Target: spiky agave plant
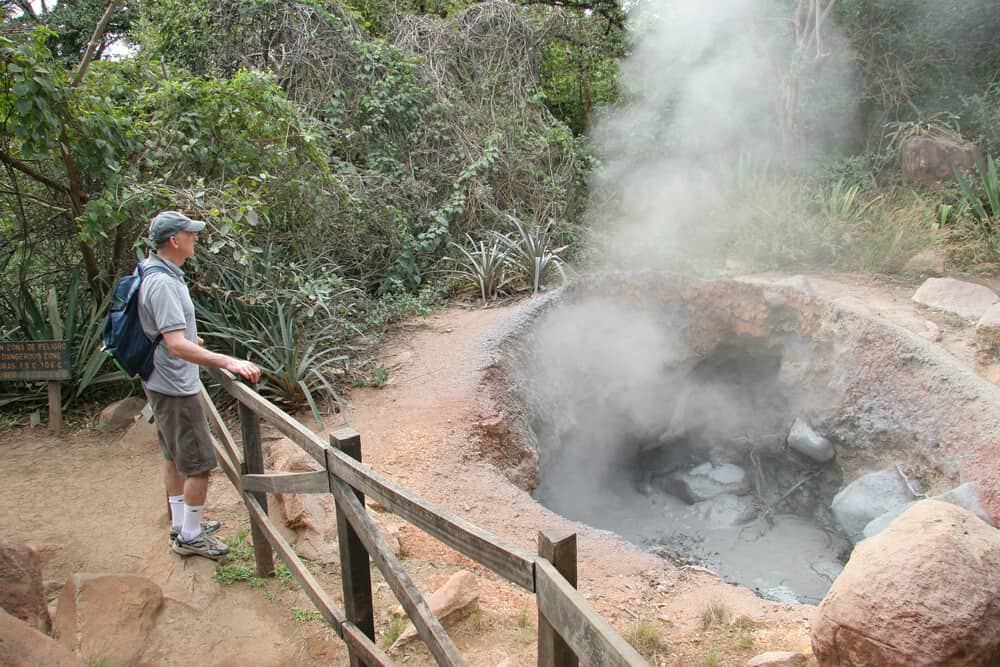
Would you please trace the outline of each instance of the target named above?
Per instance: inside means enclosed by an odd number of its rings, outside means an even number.
[[[553,237],[551,230],[554,222],[551,218],[545,225],[530,225],[507,213],[507,218],[514,226],[517,234],[514,238],[494,232],[495,239],[506,247],[509,253],[510,261],[526,279],[531,286],[534,296],[543,285],[546,276],[555,270],[560,276],[561,280],[565,281],[564,261],[560,255],[569,246],[565,245],[555,248],[550,248]]]
[[[488,242],[484,240],[476,241],[467,234],[469,249],[454,242],[449,243],[460,252],[461,256],[453,259],[457,267],[452,272],[467,279],[478,288],[484,307],[511,281],[506,272],[508,255],[509,239],[501,235],[496,235]]]

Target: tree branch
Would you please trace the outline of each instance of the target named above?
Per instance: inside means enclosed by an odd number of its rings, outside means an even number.
[[[55,180],[35,170],[34,168],[12,156],[5,151],[0,151],[0,161],[21,172],[33,179],[55,190],[70,195],[70,188],[66,185]]]
[[[112,14],[117,10],[122,0],[110,0],[110,1],[95,29],[91,37],[85,54],[71,83],[71,87],[75,87],[79,85],[92,59],[111,18]]]

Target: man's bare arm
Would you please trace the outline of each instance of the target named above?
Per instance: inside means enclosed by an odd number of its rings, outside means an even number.
[[[183,330],[175,330],[164,334],[163,339],[169,352],[174,356],[198,365],[225,369],[244,378],[249,381],[255,383],[260,379],[261,370],[253,363],[208,350],[186,339]]]

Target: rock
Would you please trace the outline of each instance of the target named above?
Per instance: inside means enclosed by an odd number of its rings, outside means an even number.
[[[123,446],[132,449],[139,450],[147,448],[154,448],[158,451],[159,449],[156,432],[155,425],[143,419],[139,419],[130,426],[122,436],[120,441]]]
[[[0,665],[7,667],[84,667],[84,661],[58,642],[19,619],[0,609]]]
[[[972,512],[986,523],[992,527],[996,527],[996,523],[980,502],[980,498],[975,483],[967,482],[944,493],[933,497],[933,499],[953,504],[968,510]]]
[[[743,495],[749,491],[749,481],[743,469],[733,464],[714,465],[710,462],[706,462],[682,474],[671,476],[667,483],[669,492],[692,504],[707,500],[723,494]]]
[[[836,494],[831,505],[835,517],[850,540],[855,543],[864,538],[864,529],[869,522],[889,511],[901,508],[914,499],[901,476],[893,469],[865,475],[852,482]]]
[[[917,502],[880,534],[858,544],[844,570],[816,610],[812,624],[812,647],[820,667],[875,665],[882,667],[920,667],[943,664],[952,667],[995,665],[1000,661],[1000,538],[1000,533],[963,508],[930,499]]]
[[[944,273],[945,267],[945,256],[941,251],[933,247],[929,247],[921,251],[909,259],[903,266],[902,271],[904,274],[933,275],[940,275]]]
[[[925,319],[924,324],[925,330],[917,334],[920,336],[931,342],[940,342],[942,338],[942,335],[939,327],[935,323]]]
[[[954,314],[967,319],[980,320],[991,306],[1000,302],[1000,297],[988,287],[950,278],[928,278],[918,289],[912,298],[913,301],[931,308]]]
[[[993,379],[1000,376],[1000,326],[1000,304],[994,304],[988,308],[977,323],[975,331],[975,366],[977,372],[995,384],[999,384]]]
[[[900,515],[914,503],[912,502],[900,506],[881,515],[870,521],[865,527],[863,531],[864,540],[880,533],[884,530]]]
[[[954,180],[954,170],[970,171],[976,166],[985,166],[984,152],[977,146],[971,143],[945,137],[934,137],[920,136],[906,139],[900,145],[900,158],[904,177],[907,181],[924,185],[931,185],[937,182]]]
[[[801,653],[789,651],[770,651],[762,654],[750,659],[747,663],[747,667],[801,667],[807,663],[807,656]]]
[[[798,597],[792,589],[784,585],[779,585],[760,591],[763,598],[779,602],[785,604],[800,604]]]
[[[104,431],[120,431],[131,427],[147,402],[137,397],[129,397],[110,404],[103,409],[98,419],[97,428]]]
[[[789,277],[779,280],[774,284],[778,286],[788,287],[807,296],[814,296],[814,291],[805,276],[799,275]]]
[[[738,496],[731,494],[721,494],[708,500],[700,502],[690,506],[689,510],[697,520],[706,522],[713,527],[726,528],[742,525],[752,520],[756,515],[756,510],[753,498],[749,496]]]
[[[66,647],[82,655],[103,658],[110,664],[131,665],[141,656],[154,620],[163,602],[162,590],[149,579],[132,575],[108,575],[76,574],[68,580],[59,598],[54,624],[54,636]]]
[[[797,418],[793,423],[788,436],[787,441],[789,448],[818,463],[825,463],[833,459],[835,455],[834,445],[826,438],[818,434],[803,420]]]
[[[470,613],[478,604],[479,597],[478,582],[474,574],[465,570],[460,570],[451,576],[445,584],[431,595],[427,602],[432,613],[443,624],[445,620],[456,621]],[[390,650],[394,650],[418,637],[417,631],[411,622],[400,635]]]
[[[40,556],[32,547],[25,545],[18,545],[0,542],[0,608],[26,623],[32,628],[43,633],[49,633],[51,628],[51,620],[48,612],[42,577]]]
[[[310,560],[335,562],[340,558],[336,530],[336,509],[332,495],[324,494],[274,494],[275,504],[269,510],[279,524],[286,526],[290,530],[289,540],[300,557]],[[277,472],[310,472],[322,469],[320,465],[298,446],[286,438],[278,438],[266,447],[268,469]]]

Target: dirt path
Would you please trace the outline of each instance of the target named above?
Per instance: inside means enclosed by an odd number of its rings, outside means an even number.
[[[744,664],[747,658],[767,650],[809,651],[808,619],[813,608],[765,601],[698,568],[677,568],[622,541],[610,533],[565,520],[544,508],[479,457],[476,424],[485,417],[478,390],[491,332],[524,305],[515,303],[483,310],[455,306],[406,324],[390,338],[377,361],[390,370],[386,386],[354,390],[347,419],[361,433],[365,462],[413,492],[520,547],[534,552],[539,529],[560,528],[578,533],[581,593],[626,637],[642,644],[655,665]],[[148,432],[124,438],[81,429],[58,439],[37,430],[0,433],[0,522],[5,540],[35,544],[45,556],[44,578],[61,581],[77,572],[139,573],[160,584],[168,598],[141,664],[170,665],[190,662],[176,647],[185,634],[204,664],[305,665],[346,663],[346,652],[330,631],[303,612],[312,606],[293,585],[272,579],[263,591],[241,584],[226,586],[213,582],[214,564],[202,559],[181,560],[168,550],[159,454]],[[383,515],[382,522],[398,529],[405,567],[427,595],[461,567],[472,571],[480,578],[480,611],[449,630],[464,657],[472,665],[532,665],[535,660],[534,598],[411,527]],[[913,284],[882,283],[849,276],[811,276],[814,291],[825,298],[853,297],[864,301],[874,314],[919,334],[929,318],[942,330],[941,345],[961,363],[971,364],[971,325],[927,312],[912,304]],[[246,527],[245,511],[223,475],[215,475],[210,492],[210,515],[224,521],[224,538]],[[395,604],[386,586],[375,579],[377,633],[386,633]],[[406,665],[434,664],[419,642],[393,654]],[[742,619],[738,623],[703,627],[706,614],[714,609]],[[335,599],[339,599],[335,564],[316,564]]]

